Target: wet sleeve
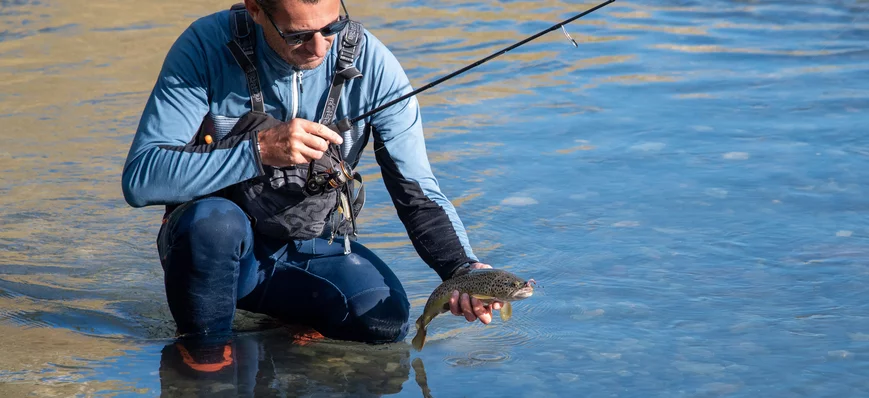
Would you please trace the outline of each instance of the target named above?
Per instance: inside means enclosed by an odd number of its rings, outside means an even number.
[[[453,205],[442,192],[432,172],[426,151],[419,105],[414,96],[388,108],[370,119],[373,130],[375,157],[381,168],[383,180],[414,247],[421,257],[444,280],[449,278],[455,269],[464,264],[478,261],[472,250],[464,227]],[[375,90],[378,106],[412,90],[408,78],[394,56],[382,47],[384,53],[374,75],[381,77]]]
[[[204,196],[234,184],[263,174],[255,133],[237,136],[207,145],[197,145],[191,142],[208,110],[209,63],[203,43],[203,34],[191,26],[182,34],[169,51],[152,92],[147,102],[126,160],[122,176],[122,190],[127,203],[135,207],[178,204]]]

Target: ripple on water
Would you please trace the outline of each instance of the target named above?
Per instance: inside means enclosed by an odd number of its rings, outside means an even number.
[[[826,3],[776,0],[768,3],[662,1],[658,7],[619,2],[568,29],[582,42],[578,53],[558,32],[422,97],[437,169],[464,172],[470,177],[443,177],[444,192],[453,197],[471,194],[460,210],[476,248],[495,266],[504,264],[548,287],[514,306],[514,319],[483,324],[437,318],[430,354],[450,350],[431,376],[436,396],[476,395],[485,387],[493,396],[533,390],[535,396],[599,395],[672,389],[684,396],[791,390],[830,396],[838,386],[861,386],[869,337],[862,296],[866,286],[864,209],[860,183],[869,150],[860,140],[867,95],[859,83],[866,73],[867,4],[864,0]],[[34,8],[34,0],[0,0],[0,36],[6,69],[15,74],[0,100],[12,107],[0,117],[13,131],[55,131],[63,119],[71,127],[58,136],[21,134],[0,149],[0,162],[11,166],[0,177],[13,178],[0,191],[0,331],[6,344],[1,361],[33,386],[64,384],[93,391],[95,381],[114,378],[159,392],[161,371],[155,358],[138,373],[103,373],[84,383],[68,383],[63,366],[78,366],[70,358],[107,358],[126,348],[116,339],[86,337],[69,331],[78,327],[89,332],[171,337],[175,327],[163,297],[162,274],[153,246],[159,209],[132,211],[120,199],[116,181],[143,101],[154,82],[140,77],[156,71],[166,52],[140,50],[169,47],[175,35],[154,34],[144,46],[117,45],[168,22],[180,30],[210,6],[199,4],[171,18],[178,7],[164,0],[133,15],[124,7],[57,2]],[[374,32],[398,54],[415,83],[429,81],[550,24],[567,11],[564,2],[445,2],[438,6],[386,0],[360,9]],[[407,379],[406,346],[377,351],[336,342],[290,345],[282,330],[250,352],[268,357],[283,395],[395,394]],[[371,184],[375,208],[365,212],[365,232],[377,236],[385,260],[418,262],[381,184]],[[451,383],[467,366],[483,379],[500,373],[502,382],[474,389]],[[101,361],[105,368],[130,369],[130,356]],[[84,164],[98,142],[109,142],[93,165]],[[760,199],[781,201],[778,212],[765,212]],[[90,14],[99,11],[122,18],[108,24]],[[87,54],[66,50],[82,40],[90,44]],[[405,282],[421,277],[396,267]],[[98,78],[79,78],[98,65]],[[34,37],[60,40],[46,46]],[[372,158],[367,172],[379,178]],[[76,395],[43,389],[43,395]],[[20,98],[35,99],[22,109]],[[122,40],[95,40],[108,35]]]
[[[477,350],[469,353],[465,356],[453,356],[445,358],[443,361],[452,366],[459,367],[465,367],[480,366],[489,363],[505,362],[510,360],[510,356],[507,352],[494,350]]]
[[[469,358],[465,357],[448,357],[443,360],[448,364],[455,367],[465,367],[478,366],[482,364],[483,362]]]
[[[31,311],[15,309],[4,309],[0,308],[0,322],[6,322],[10,324],[18,326],[24,329],[37,328],[49,328],[53,326],[50,323],[33,318],[39,314],[37,312]]]
[[[500,347],[538,347],[551,343],[555,337],[555,333],[559,327],[555,324],[538,322],[528,318],[525,314],[519,315],[514,308],[514,316],[509,320],[505,322],[496,317],[490,325],[471,337],[469,343],[475,346]]]
[[[468,357],[472,359],[484,362],[503,362],[509,360],[510,358],[509,354],[506,352],[490,350],[478,350],[480,351],[475,351],[468,354]]]

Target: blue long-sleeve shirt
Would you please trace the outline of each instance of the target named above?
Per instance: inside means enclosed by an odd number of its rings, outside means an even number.
[[[200,198],[237,183],[262,175],[263,168],[257,152],[255,133],[233,140],[220,140],[241,116],[250,110],[250,97],[245,76],[225,44],[233,38],[229,25],[230,11],[222,11],[195,21],[176,41],[167,55],[141,119],[124,167],[122,182],[125,199],[131,206],[174,205]],[[370,137],[374,138],[375,158],[381,168],[384,182],[412,242],[422,259],[445,279],[461,264],[476,261],[464,228],[453,206],[441,191],[427,159],[419,106],[414,96],[361,121],[345,134],[341,148],[346,160],[353,165]],[[264,40],[261,26],[255,25],[256,45],[255,62],[259,76],[266,112],[279,120],[287,121],[297,117],[316,121],[320,116],[334,72],[340,41],[336,40],[320,66],[311,70],[298,70],[283,60]],[[394,55],[366,29],[355,65],[364,76],[346,82],[337,112],[337,119],[357,116],[412,90],[408,78]],[[208,114],[218,132],[213,145],[189,145]]]

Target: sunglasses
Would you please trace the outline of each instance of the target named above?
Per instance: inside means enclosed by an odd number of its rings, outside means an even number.
[[[260,4],[260,7],[274,27],[277,32],[286,43],[291,46],[300,45],[312,39],[318,32],[325,37],[332,36],[342,31],[348,25],[350,18],[342,0],[341,2],[345,15],[340,17],[335,21],[318,30],[311,30],[291,32],[285,33],[279,29],[269,12]]]

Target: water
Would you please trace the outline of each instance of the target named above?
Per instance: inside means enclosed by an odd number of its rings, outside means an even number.
[[[292,339],[284,328],[249,314],[239,315],[240,337],[232,343],[238,366],[200,379],[178,370],[180,354],[172,349],[173,322],[164,301],[161,272],[154,245],[161,210],[127,208],[120,191],[120,172],[139,116],[168,47],[191,21],[222,6],[206,1],[151,1],[144,7],[103,0],[1,1],[0,10],[0,216],[0,389],[4,395],[156,395],[200,392],[267,396],[306,395],[497,396],[524,394],[536,396],[856,396],[869,394],[869,352],[867,214],[869,75],[869,1],[619,1],[567,27],[579,49],[557,31],[421,96],[431,159],[444,191],[455,201],[479,256],[487,262],[532,277],[544,285],[543,293],[515,305],[513,320],[482,326],[443,315],[431,323],[426,350],[416,354],[407,344],[376,347]],[[417,87],[593,5],[558,1],[510,2],[388,1],[348,4],[352,14],[392,48]],[[370,183],[361,239],[392,265],[410,293],[415,319],[438,278],[415,254],[381,184],[369,150],[361,168]]]

